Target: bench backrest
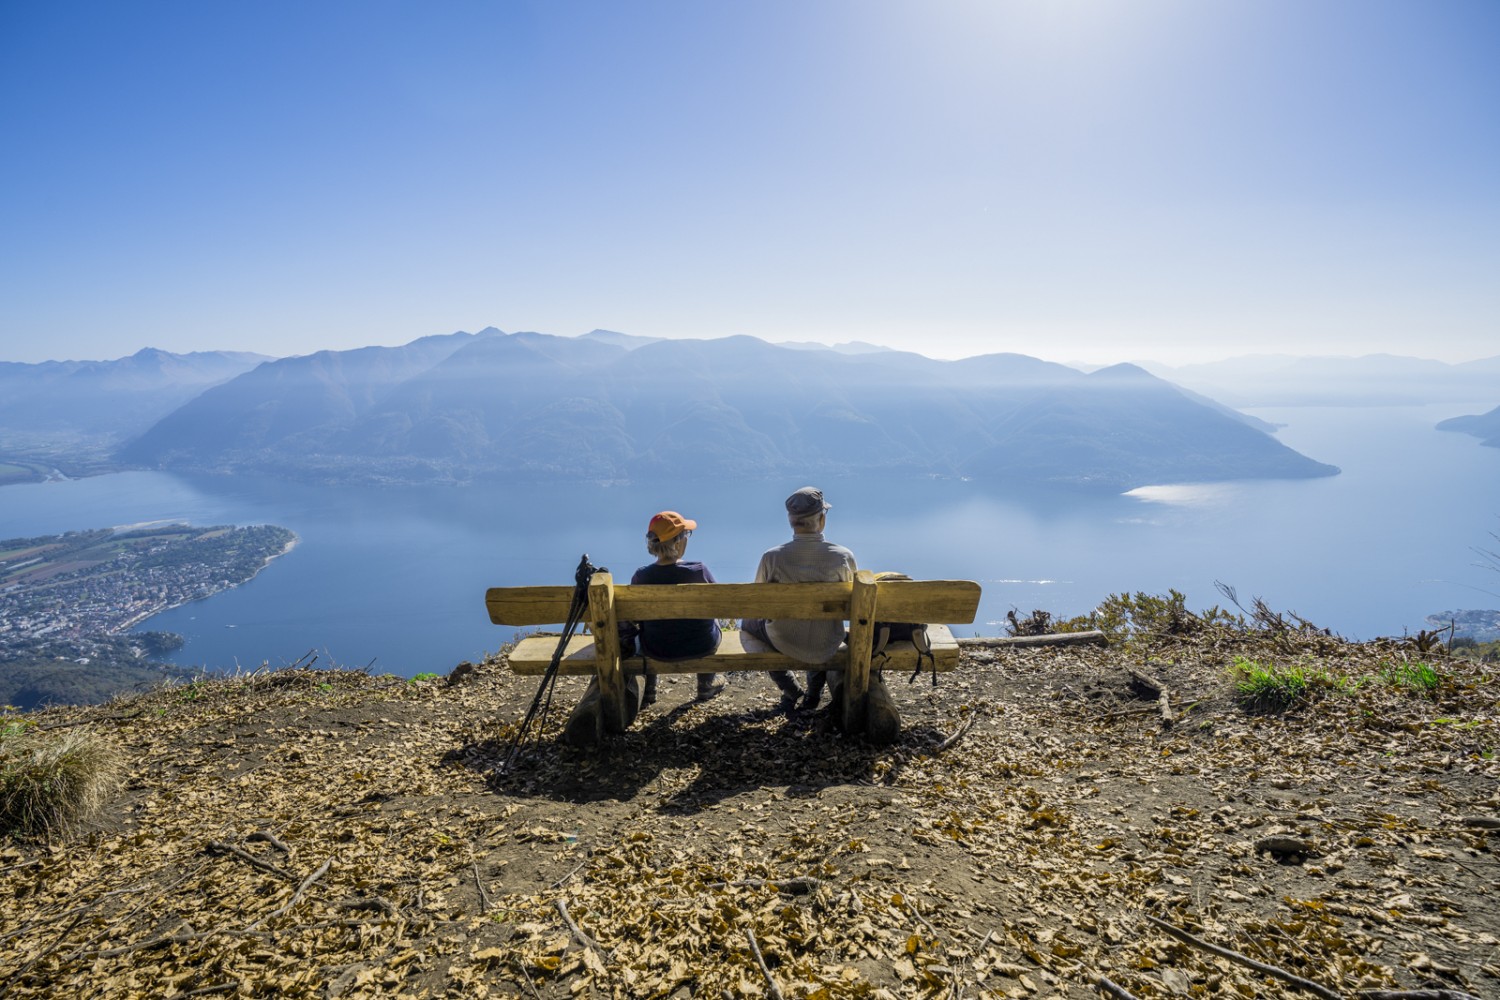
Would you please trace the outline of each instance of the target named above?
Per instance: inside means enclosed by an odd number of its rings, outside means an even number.
[[[844,583],[768,583],[613,586],[613,603],[616,618],[635,621],[688,618],[848,619],[854,584]],[[972,623],[977,610],[981,587],[973,581],[877,581],[875,616],[881,621],[956,624]],[[490,588],[485,595],[490,620],[497,625],[523,626],[560,624],[566,620],[574,588],[565,586]]]

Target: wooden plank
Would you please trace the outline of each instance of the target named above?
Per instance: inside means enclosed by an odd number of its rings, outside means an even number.
[[[571,605],[574,589],[570,586],[537,586],[533,587],[495,587],[486,591],[486,606],[492,623],[499,625],[521,626],[536,625],[561,625],[566,621]]]
[[[981,592],[981,586],[974,581],[956,580],[926,581],[887,581],[879,583],[876,617],[878,621],[959,624],[971,623],[976,615]]]
[[[616,617],[629,620],[658,620],[666,618],[756,618],[847,619],[852,587],[851,583],[791,584],[727,584],[615,587]],[[879,583],[876,617],[880,620],[963,624],[973,622],[982,588],[973,581],[889,581]],[[486,606],[492,622],[503,626],[556,625],[565,621],[571,603],[573,588],[562,586],[491,588],[486,592]]]
[[[635,621],[686,618],[738,619],[743,618],[792,618],[822,620],[847,618],[851,583],[684,584],[672,586],[637,585],[616,587],[616,608],[620,619]]]
[[[614,587],[611,574],[601,571],[594,574],[590,581],[588,590],[590,619],[593,636],[596,668],[598,676],[602,718],[605,730],[612,733],[623,733],[628,727],[630,716],[626,713],[624,679],[621,670],[619,640],[613,596]]]
[[[843,710],[844,732],[852,734],[864,731],[865,702],[869,690],[877,591],[873,573],[867,570],[859,570],[853,582],[847,646],[848,664],[843,677]]]
[[[782,669],[804,669],[808,666],[779,653],[745,650],[739,630],[726,630],[723,635],[719,651],[712,656],[693,660],[666,662],[636,656],[621,660],[622,673],[638,676],[646,670],[662,675],[747,671],[759,672]],[[543,634],[523,638],[507,657],[513,673],[525,676],[541,676],[545,672],[560,636]],[[576,635],[571,638],[559,667],[559,676],[595,676],[595,647],[591,635]],[[956,669],[959,657],[959,645],[945,625],[930,625],[928,631],[939,673]],[[889,644],[883,656],[875,658],[874,666],[897,675],[911,672],[917,665],[917,654],[908,641]],[[847,649],[841,648],[828,665],[828,669],[844,670],[847,666]],[[933,669],[924,659],[923,671]]]

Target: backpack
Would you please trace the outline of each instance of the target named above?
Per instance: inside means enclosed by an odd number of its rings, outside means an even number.
[[[937,684],[936,664],[931,652],[931,646],[926,623],[883,622],[878,620],[873,626],[874,638],[872,657],[884,659],[886,647],[892,642],[906,641],[912,643],[917,652],[917,667],[909,679],[910,684],[921,673],[924,657],[933,665],[933,686]],[[882,572],[875,574],[876,581],[910,581],[911,577],[901,572]]]

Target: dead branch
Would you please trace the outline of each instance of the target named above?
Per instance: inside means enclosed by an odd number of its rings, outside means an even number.
[[[283,869],[253,856],[239,847],[219,841],[209,841],[207,847],[211,852],[232,854],[255,867],[291,882],[297,882],[296,877]]]
[[[1029,636],[1015,636],[959,638],[955,640],[961,648],[989,648],[1085,645],[1108,646],[1108,639],[1102,631],[1084,631],[1071,633],[1057,633]]]
[[[474,878],[479,898],[480,914],[483,915],[488,912],[490,905],[490,901],[485,888],[484,888],[476,860],[472,864]]]
[[[189,997],[200,996],[237,990],[241,985],[240,981],[236,980],[197,989],[187,992],[172,994],[170,1000],[184,1000]]]
[[[266,842],[284,854],[292,854],[291,848],[269,831],[256,831],[249,834],[244,838],[248,842]]]
[[[1117,1000],[1138,1000],[1132,994],[1113,982],[1102,974],[1096,974],[1090,977],[1093,984],[1100,992]]]
[[[1461,824],[1467,827],[1490,830],[1500,830],[1500,818],[1485,816],[1467,816],[1460,819]]]
[[[329,871],[332,860],[331,856],[325,860],[321,866],[309,875],[301,882],[291,898],[284,906],[249,925],[247,929],[254,929],[266,921],[283,916],[297,904],[307,889]]]
[[[1480,1000],[1480,998],[1457,990],[1441,989],[1418,989],[1406,991],[1368,990],[1360,991],[1355,995],[1363,1000]]]
[[[782,880],[750,879],[706,884],[705,888],[716,889],[734,887],[770,887],[789,895],[809,895],[826,883],[822,880],[808,876],[797,876],[792,878]]]
[[[570,914],[565,900],[559,897],[555,904],[557,909],[574,936],[581,944],[607,959],[609,955],[598,942],[587,934],[575,923]]]
[[[1179,940],[1196,948],[1238,963],[1279,980],[1295,988],[1310,992],[1326,1000],[1342,1000],[1342,995],[1320,984],[1297,976],[1278,967],[1259,962],[1241,953],[1209,943],[1165,921],[1148,914],[1144,917],[1150,923]]]
[[[974,724],[976,720],[972,715],[952,734],[940,742],[932,751],[933,756],[943,753],[961,739]]]
[[[783,1000],[783,997],[775,980],[763,957],[751,928],[747,927],[746,933],[751,952],[765,979],[768,986],[769,996],[774,1000]]]

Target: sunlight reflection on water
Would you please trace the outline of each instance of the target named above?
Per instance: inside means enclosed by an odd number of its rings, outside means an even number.
[[[1126,492],[1124,496],[1147,502],[1190,507],[1213,507],[1226,506],[1238,500],[1242,491],[1236,483],[1194,483],[1188,484],[1157,485],[1140,487]]]

